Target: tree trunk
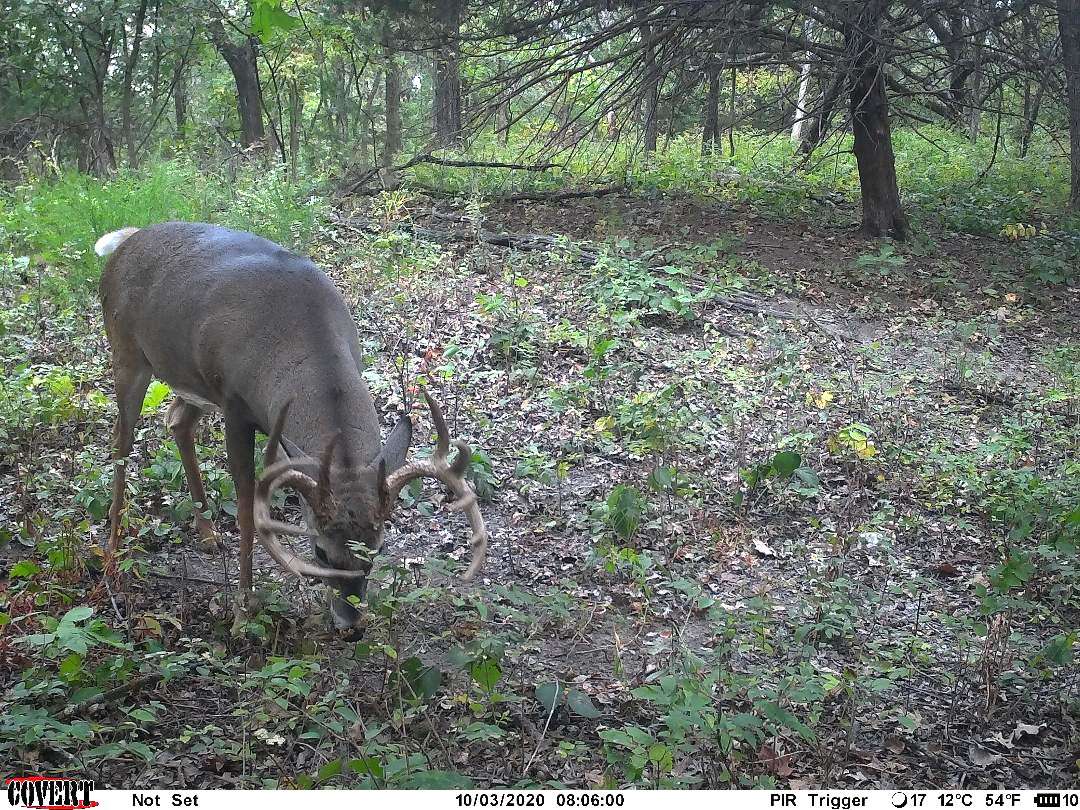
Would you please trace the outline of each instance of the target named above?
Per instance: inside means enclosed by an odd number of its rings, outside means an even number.
[[[300,139],[303,117],[303,95],[298,80],[295,76],[288,79],[289,101],[289,176],[294,182],[297,178],[299,173],[299,159]]]
[[[188,101],[186,81],[184,75],[184,63],[182,59],[174,66],[173,81],[173,94],[176,140],[184,140],[185,132],[187,125]]]
[[[220,21],[214,21],[210,26],[211,37],[216,48],[228,65],[233,76],[237,94],[237,108],[241,131],[241,144],[245,147],[264,142],[265,139],[255,37],[248,36],[241,44],[233,44],[228,38]]]
[[[657,112],[660,80],[654,45],[651,41],[652,34],[650,25],[641,25],[638,30],[645,45],[643,65],[644,77],[643,81],[642,112],[642,123],[644,135],[644,148],[646,155],[656,151],[658,137]]]
[[[1070,139],[1070,156],[1071,184],[1069,206],[1074,209],[1080,208],[1080,0],[1058,0],[1058,21],[1062,47],[1062,54],[1065,71]]]
[[[386,66],[384,89],[385,95],[385,139],[382,160],[383,167],[391,167],[402,150],[402,120],[401,111],[402,77],[401,66],[396,59],[394,45],[388,33],[384,39],[383,47]]]
[[[905,239],[909,232],[909,224],[901,205],[896,175],[884,74],[885,56],[882,50],[883,25],[889,0],[872,0],[862,5],[862,10],[852,14],[853,22],[845,29],[845,45],[853,66],[850,93],[850,109],[854,139],[853,150],[858,164],[862,204],[862,230],[869,236],[891,236],[899,240]]]
[[[980,39],[975,45],[973,52],[975,66],[972,75],[972,84],[969,95],[970,100],[967,127],[969,140],[972,144],[976,143],[980,132],[983,100],[983,88],[985,73],[983,62],[983,41],[984,35],[979,35]]]
[[[433,124],[436,144],[440,146],[460,145],[462,133],[461,86],[459,41],[462,11],[462,0],[438,0],[436,24],[441,40],[435,55],[434,70]]]
[[[796,101],[794,117],[790,135],[792,142],[798,145],[802,143],[804,129],[808,114],[807,105],[811,76],[811,55],[808,51],[804,56],[804,61],[801,66]],[[812,25],[808,20],[803,27],[803,38],[809,39],[812,32]]]
[[[123,87],[121,102],[121,124],[128,166],[133,168],[137,166],[137,146],[132,117],[132,107],[134,74],[139,58],[143,35],[144,22],[148,4],[148,0],[141,0],[136,12],[134,24],[133,38],[130,50],[124,64]]]
[[[720,140],[720,126],[719,115],[721,67],[719,63],[710,62],[707,67],[707,91],[703,118],[702,151],[703,155],[716,148]]]
[[[1046,76],[1040,76],[1033,94],[1030,86],[1024,89],[1024,119],[1020,126],[1020,157],[1025,158],[1031,146],[1031,137],[1035,130],[1035,124],[1039,119],[1039,109],[1042,105],[1043,94],[1046,90]]]
[[[809,154],[822,143],[828,134],[834,111],[839,100],[846,81],[846,75],[844,70],[840,68],[823,90],[817,111],[809,119],[805,130],[807,134],[801,145],[802,152]]]

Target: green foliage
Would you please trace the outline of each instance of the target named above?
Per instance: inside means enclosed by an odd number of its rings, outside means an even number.
[[[48,273],[43,280],[51,297],[60,300],[91,291],[104,261],[93,253],[94,242],[103,234],[127,226],[139,227],[170,220],[208,221],[259,233],[292,249],[302,250],[310,239],[321,214],[322,203],[288,181],[283,171],[265,171],[252,167],[244,170],[245,176],[238,181],[205,170],[184,158],[152,163],[142,170],[121,172],[106,182],[78,174],[65,174],[57,179],[19,188],[8,198],[0,197],[0,247],[18,255],[29,254],[47,265]]]

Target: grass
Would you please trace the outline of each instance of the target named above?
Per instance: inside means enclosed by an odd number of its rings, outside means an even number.
[[[87,176],[73,173],[23,186],[0,198],[0,245],[13,255],[28,255],[49,269],[45,282],[54,297],[63,297],[65,291],[82,292],[94,286],[102,262],[93,254],[93,245],[100,235],[125,226],[137,227],[169,220],[207,221],[249,230],[302,251],[310,241],[325,204],[304,188],[291,185],[283,172],[253,167],[245,168],[236,179],[200,168],[187,158],[152,163],[140,171],[125,171],[104,183]]]
[[[724,147],[702,157],[698,136],[688,133],[665,143],[655,155],[645,156],[621,143],[584,142],[554,161],[564,163],[564,168],[533,173],[502,169],[464,169],[424,164],[410,169],[410,177],[419,185],[454,194],[500,195],[523,190],[552,190],[571,184],[622,182],[640,192],[679,192],[749,202],[780,217],[823,215],[843,200],[849,208],[857,199],[859,182],[849,137],[836,137],[807,159],[785,137],[737,132],[731,155],[725,138]],[[930,127],[916,133],[902,129],[893,135],[901,194],[915,220],[963,233],[995,235],[1006,225],[1015,223],[1048,224],[1074,234],[1080,224],[1062,216],[1069,191],[1068,162],[1053,143],[1044,140],[1033,144],[1028,157],[1022,160],[1008,143],[996,145],[987,137],[973,144],[956,131]],[[490,140],[480,144],[468,157],[497,161],[520,160],[519,147]]]

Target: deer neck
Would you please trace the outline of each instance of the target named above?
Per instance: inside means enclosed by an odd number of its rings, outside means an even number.
[[[283,435],[286,449],[290,456],[299,452],[317,459],[335,434],[339,436],[334,455],[335,463],[353,467],[366,466],[376,458],[381,448],[379,422],[372,399],[358,367],[351,358],[339,364],[318,363],[314,362],[302,364],[299,373],[290,381],[289,390],[280,392],[280,402],[292,401]]]

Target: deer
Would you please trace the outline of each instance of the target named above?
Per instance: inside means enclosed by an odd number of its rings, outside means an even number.
[[[383,545],[384,528],[405,485],[419,478],[437,479],[454,495],[448,509],[463,512],[471,527],[471,561],[462,578],[472,580],[484,564],[489,537],[475,494],[465,475],[472,449],[459,439],[451,462],[449,430],[439,403],[423,391],[438,438],[431,457],[407,461],[413,425],[406,412],[383,441],[374,402],[362,375],[363,364],[356,322],[337,287],[312,261],[260,236],[207,223],[165,222],[142,228],[126,228],[102,235],[94,251],[106,259],[98,288],[111,359],[117,411],[112,444],[114,472],[105,560],[113,575],[121,539],[127,464],[143,402],[152,376],[170,385],[173,395],[165,420],[176,444],[195,511],[195,529],[204,541],[218,543],[195,451],[195,430],[202,416],[213,409],[223,412],[227,463],[235,488],[239,542],[239,577],[233,633],[240,632],[253,607],[252,560],[255,539],[287,573],[323,581],[331,588],[330,611],[333,626],[348,637],[362,633],[363,616],[353,600],[364,600],[373,560]],[[272,518],[270,499],[282,488],[299,494],[306,529]],[[296,555],[283,545],[278,535],[310,536],[314,562]],[[256,431],[268,435],[262,476],[256,481]]]

